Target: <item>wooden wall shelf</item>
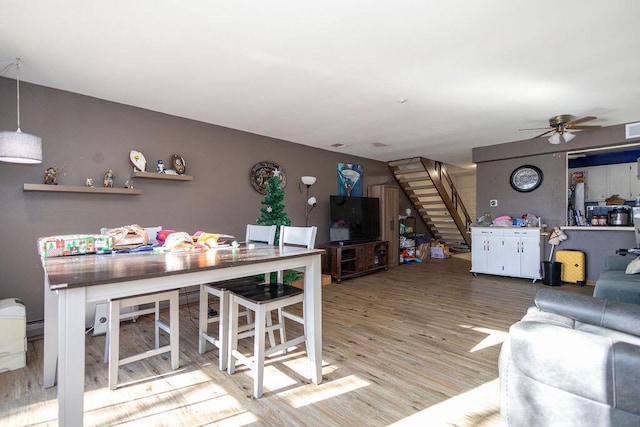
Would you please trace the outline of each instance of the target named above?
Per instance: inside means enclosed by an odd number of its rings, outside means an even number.
[[[131,173],[131,178],[157,179],[165,180],[184,181],[192,181],[194,177],[189,175],[169,174],[164,174],[151,172],[138,171]]]
[[[84,193],[114,194],[127,195],[137,195],[142,194],[142,190],[138,189],[96,187],[76,186],[53,185],[41,184],[35,184],[25,183],[23,191],[57,192]]]

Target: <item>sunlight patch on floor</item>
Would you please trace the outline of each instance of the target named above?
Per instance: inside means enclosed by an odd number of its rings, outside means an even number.
[[[466,325],[458,325],[461,327],[466,329],[470,329],[487,335],[487,337],[482,340],[469,351],[471,353],[493,346],[502,344],[507,338],[509,334],[507,332],[489,328]]]
[[[288,398],[292,407],[297,408],[303,407],[309,405],[344,394],[348,393],[353,391],[370,385],[370,383],[361,379],[354,375],[351,375],[330,381],[325,381],[318,385],[311,384],[307,387],[298,388],[289,393]],[[312,389],[308,387],[313,387]]]
[[[499,380],[495,379],[482,385],[425,409],[390,425],[390,427],[439,426],[449,426],[466,427],[488,425],[495,422],[495,414],[499,412]]]

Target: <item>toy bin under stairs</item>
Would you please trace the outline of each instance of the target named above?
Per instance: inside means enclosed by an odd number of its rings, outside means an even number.
[[[26,312],[24,304],[19,300],[14,298],[0,300],[0,373],[22,368],[26,366],[26,353],[27,349],[26,330]]]

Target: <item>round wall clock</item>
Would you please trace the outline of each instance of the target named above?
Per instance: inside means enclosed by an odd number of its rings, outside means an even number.
[[[510,184],[512,188],[519,192],[530,192],[536,189],[541,185],[543,178],[543,173],[538,167],[531,165],[524,165],[517,168],[511,173],[510,180]]]
[[[273,176],[279,176],[282,183],[282,188],[285,188],[286,184],[286,177],[282,168],[276,163],[267,161],[263,161],[255,164],[252,168],[250,174],[250,180],[253,187],[261,194],[266,194],[267,180]]]

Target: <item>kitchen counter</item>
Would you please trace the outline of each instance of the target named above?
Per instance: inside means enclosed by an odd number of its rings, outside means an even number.
[[[634,231],[634,226],[561,226],[560,229],[563,230],[569,230],[590,231]]]

